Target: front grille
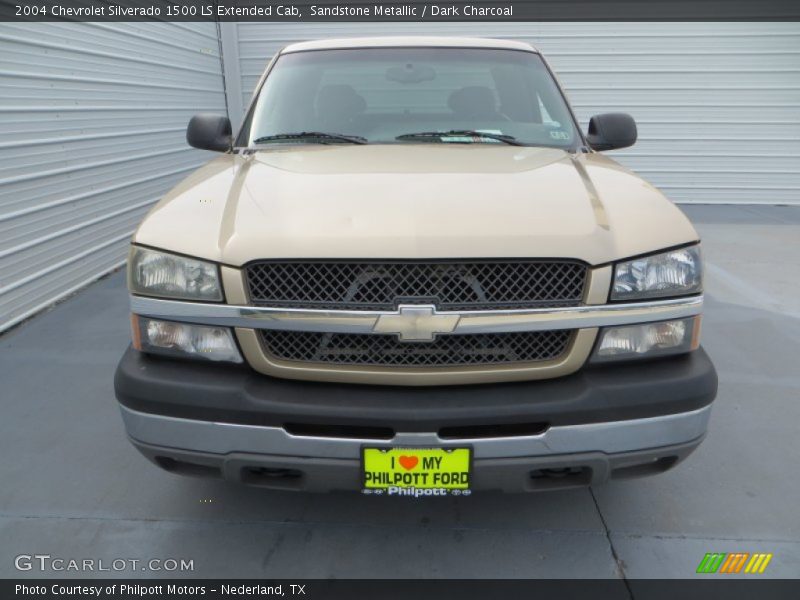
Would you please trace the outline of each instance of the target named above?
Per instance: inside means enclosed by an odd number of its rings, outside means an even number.
[[[485,334],[445,335],[437,337],[433,342],[401,342],[396,335],[324,333],[270,330],[261,330],[261,339],[267,353],[277,359],[338,365],[382,366],[391,367],[449,367],[467,365],[495,365],[536,362],[556,359],[566,352],[575,330],[563,330]]]
[[[487,310],[507,308],[534,308],[578,305],[582,301],[587,275],[586,264],[566,260],[493,260],[462,262],[405,262],[399,261],[354,262],[340,261],[263,261],[246,266],[246,277],[250,299],[253,304],[280,307],[363,310],[393,310],[401,303],[434,303],[439,310]]]

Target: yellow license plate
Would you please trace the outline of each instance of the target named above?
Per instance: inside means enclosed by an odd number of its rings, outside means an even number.
[[[452,493],[462,493],[470,488],[471,448],[363,448],[362,454],[363,474],[363,482],[365,493],[372,491],[389,495],[444,495]]]

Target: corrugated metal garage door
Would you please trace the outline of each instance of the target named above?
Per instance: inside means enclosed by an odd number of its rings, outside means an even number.
[[[554,23],[334,24],[239,23],[237,29],[240,75],[244,99],[248,98],[269,57],[280,47],[295,41],[317,38],[391,34],[468,35],[528,40],[541,49],[557,72],[585,129],[591,114],[620,110],[632,113],[639,125],[640,141],[632,148],[612,155],[653,182],[675,201],[714,203],[800,203],[800,23]]]
[[[217,33],[215,24],[51,24],[16,25],[0,24],[0,223],[0,331],[123,262],[131,232],[151,203],[183,176],[209,158],[210,154],[190,149],[185,142],[185,127],[192,113],[203,111],[226,112]]]

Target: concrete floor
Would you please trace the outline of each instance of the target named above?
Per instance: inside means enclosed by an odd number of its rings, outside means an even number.
[[[667,474],[647,479],[611,483],[598,489],[516,496],[488,494],[462,498],[414,500],[344,494],[319,496],[273,492],[169,475],[151,466],[126,441],[111,387],[113,370],[129,339],[127,297],[120,271],[0,338],[1,415],[0,427],[0,549],[0,577],[82,574],[16,572],[12,560],[18,554],[43,553],[66,558],[193,558],[196,577],[452,577],[531,577],[638,578],[691,577],[705,552],[774,552],[766,577],[800,577],[800,440],[797,433],[800,420],[800,285],[800,208],[685,207],[702,235],[708,266],[704,344],[719,370],[720,388],[708,439],[689,460]],[[117,575],[164,576],[124,571]]]

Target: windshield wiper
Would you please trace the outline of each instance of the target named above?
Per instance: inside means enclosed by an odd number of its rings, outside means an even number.
[[[257,138],[252,142],[256,144],[274,141],[314,139],[319,140],[325,140],[333,142],[343,142],[357,144],[367,144],[367,139],[360,136],[321,132],[307,131],[306,132],[286,133],[264,136]]]
[[[449,131],[429,131],[413,133],[409,133],[396,136],[395,140],[406,140],[421,139],[464,136],[469,138],[469,136],[496,140],[511,145],[515,145],[519,146],[524,144],[517,141],[514,136],[474,130],[451,130]]]

